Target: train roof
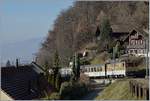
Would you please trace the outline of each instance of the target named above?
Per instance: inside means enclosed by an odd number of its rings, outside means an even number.
[[[92,65],[82,65],[81,68],[83,67],[84,68],[97,67],[101,67],[105,65],[106,64],[94,64]]]

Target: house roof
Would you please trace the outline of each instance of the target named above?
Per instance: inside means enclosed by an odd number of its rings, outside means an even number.
[[[148,29],[141,29],[134,26],[129,25],[132,27],[128,27],[130,26],[126,24],[112,24],[111,27],[113,31],[112,33],[112,37],[114,37],[118,38],[122,40],[125,40],[133,31],[134,30],[143,34],[140,35],[145,36],[143,37],[147,39],[149,34],[149,33]]]
[[[121,39],[121,40],[125,38],[125,35],[126,37],[129,33],[130,31],[129,27],[128,29],[126,25],[111,25],[112,30],[111,37],[119,39]]]
[[[122,40],[124,41],[133,33],[135,32],[133,31],[139,32],[139,34],[143,36],[145,38],[143,39],[148,39],[149,34],[148,31],[142,30],[135,28],[131,30],[130,33]],[[141,34],[141,33],[142,33],[143,34]]]
[[[31,93],[31,96],[28,92],[28,89],[29,81],[33,81],[38,74],[37,71],[34,70],[31,65],[27,65],[29,66],[19,66],[18,68],[12,67],[6,68],[8,67],[4,68],[1,68],[1,89],[3,90],[14,99],[17,100],[28,100],[33,99],[37,97],[37,94],[33,93]]]
[[[128,25],[123,24],[125,25],[121,24],[113,24],[115,25],[111,25],[111,27],[114,33],[115,32],[130,32],[132,29],[132,27],[129,28]]]
[[[82,65],[81,68],[94,68],[92,67],[98,68],[104,66],[106,64],[94,64],[96,65],[92,64],[94,65]]]

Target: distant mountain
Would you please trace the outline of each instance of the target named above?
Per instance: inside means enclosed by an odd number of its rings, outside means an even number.
[[[2,45],[1,50],[1,56],[3,65],[5,63],[6,63],[7,60],[11,60],[9,61],[14,62],[16,58],[19,58],[21,62],[28,62],[32,60],[35,54],[38,50],[40,48],[41,44],[44,39],[45,38],[32,38],[34,39],[30,39],[17,42],[13,43],[7,43]]]

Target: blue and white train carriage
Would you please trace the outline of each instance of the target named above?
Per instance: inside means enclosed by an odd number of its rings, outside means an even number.
[[[81,67],[83,72],[84,72],[84,74],[88,75],[90,77],[122,77],[126,76],[126,69],[125,62],[113,62],[109,63],[101,65],[85,65]]]

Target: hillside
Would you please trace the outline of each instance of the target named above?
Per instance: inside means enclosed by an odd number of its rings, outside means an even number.
[[[103,89],[105,90],[101,92],[100,95],[99,95],[94,99],[99,100],[137,100],[134,96],[133,98],[129,90],[129,80],[119,80],[117,81],[116,81],[107,87],[105,88],[107,89]]]
[[[104,1],[92,1],[94,2],[86,1],[76,1],[73,6],[66,10],[64,10],[59,14],[54,23],[53,29],[48,32],[48,36],[44,43],[42,44],[42,48],[39,49],[38,56],[39,57],[38,62],[40,64],[44,64],[45,60],[49,61],[50,66],[52,63],[52,58],[55,50],[57,49],[59,53],[61,60],[61,64],[66,66],[74,52],[80,50],[86,45],[93,42],[94,39],[95,41],[96,32],[97,28],[101,28],[102,19],[106,17],[108,18],[112,29],[112,31],[121,32],[129,32],[135,27],[140,28],[138,29],[148,28],[148,7],[149,3],[147,2],[135,1],[137,2],[131,1],[124,1],[120,2],[118,1],[114,2],[114,1],[110,2]],[[97,42],[102,44],[98,44],[98,49],[103,48],[104,45],[103,42]],[[113,43],[111,41],[111,39],[109,43]]]

